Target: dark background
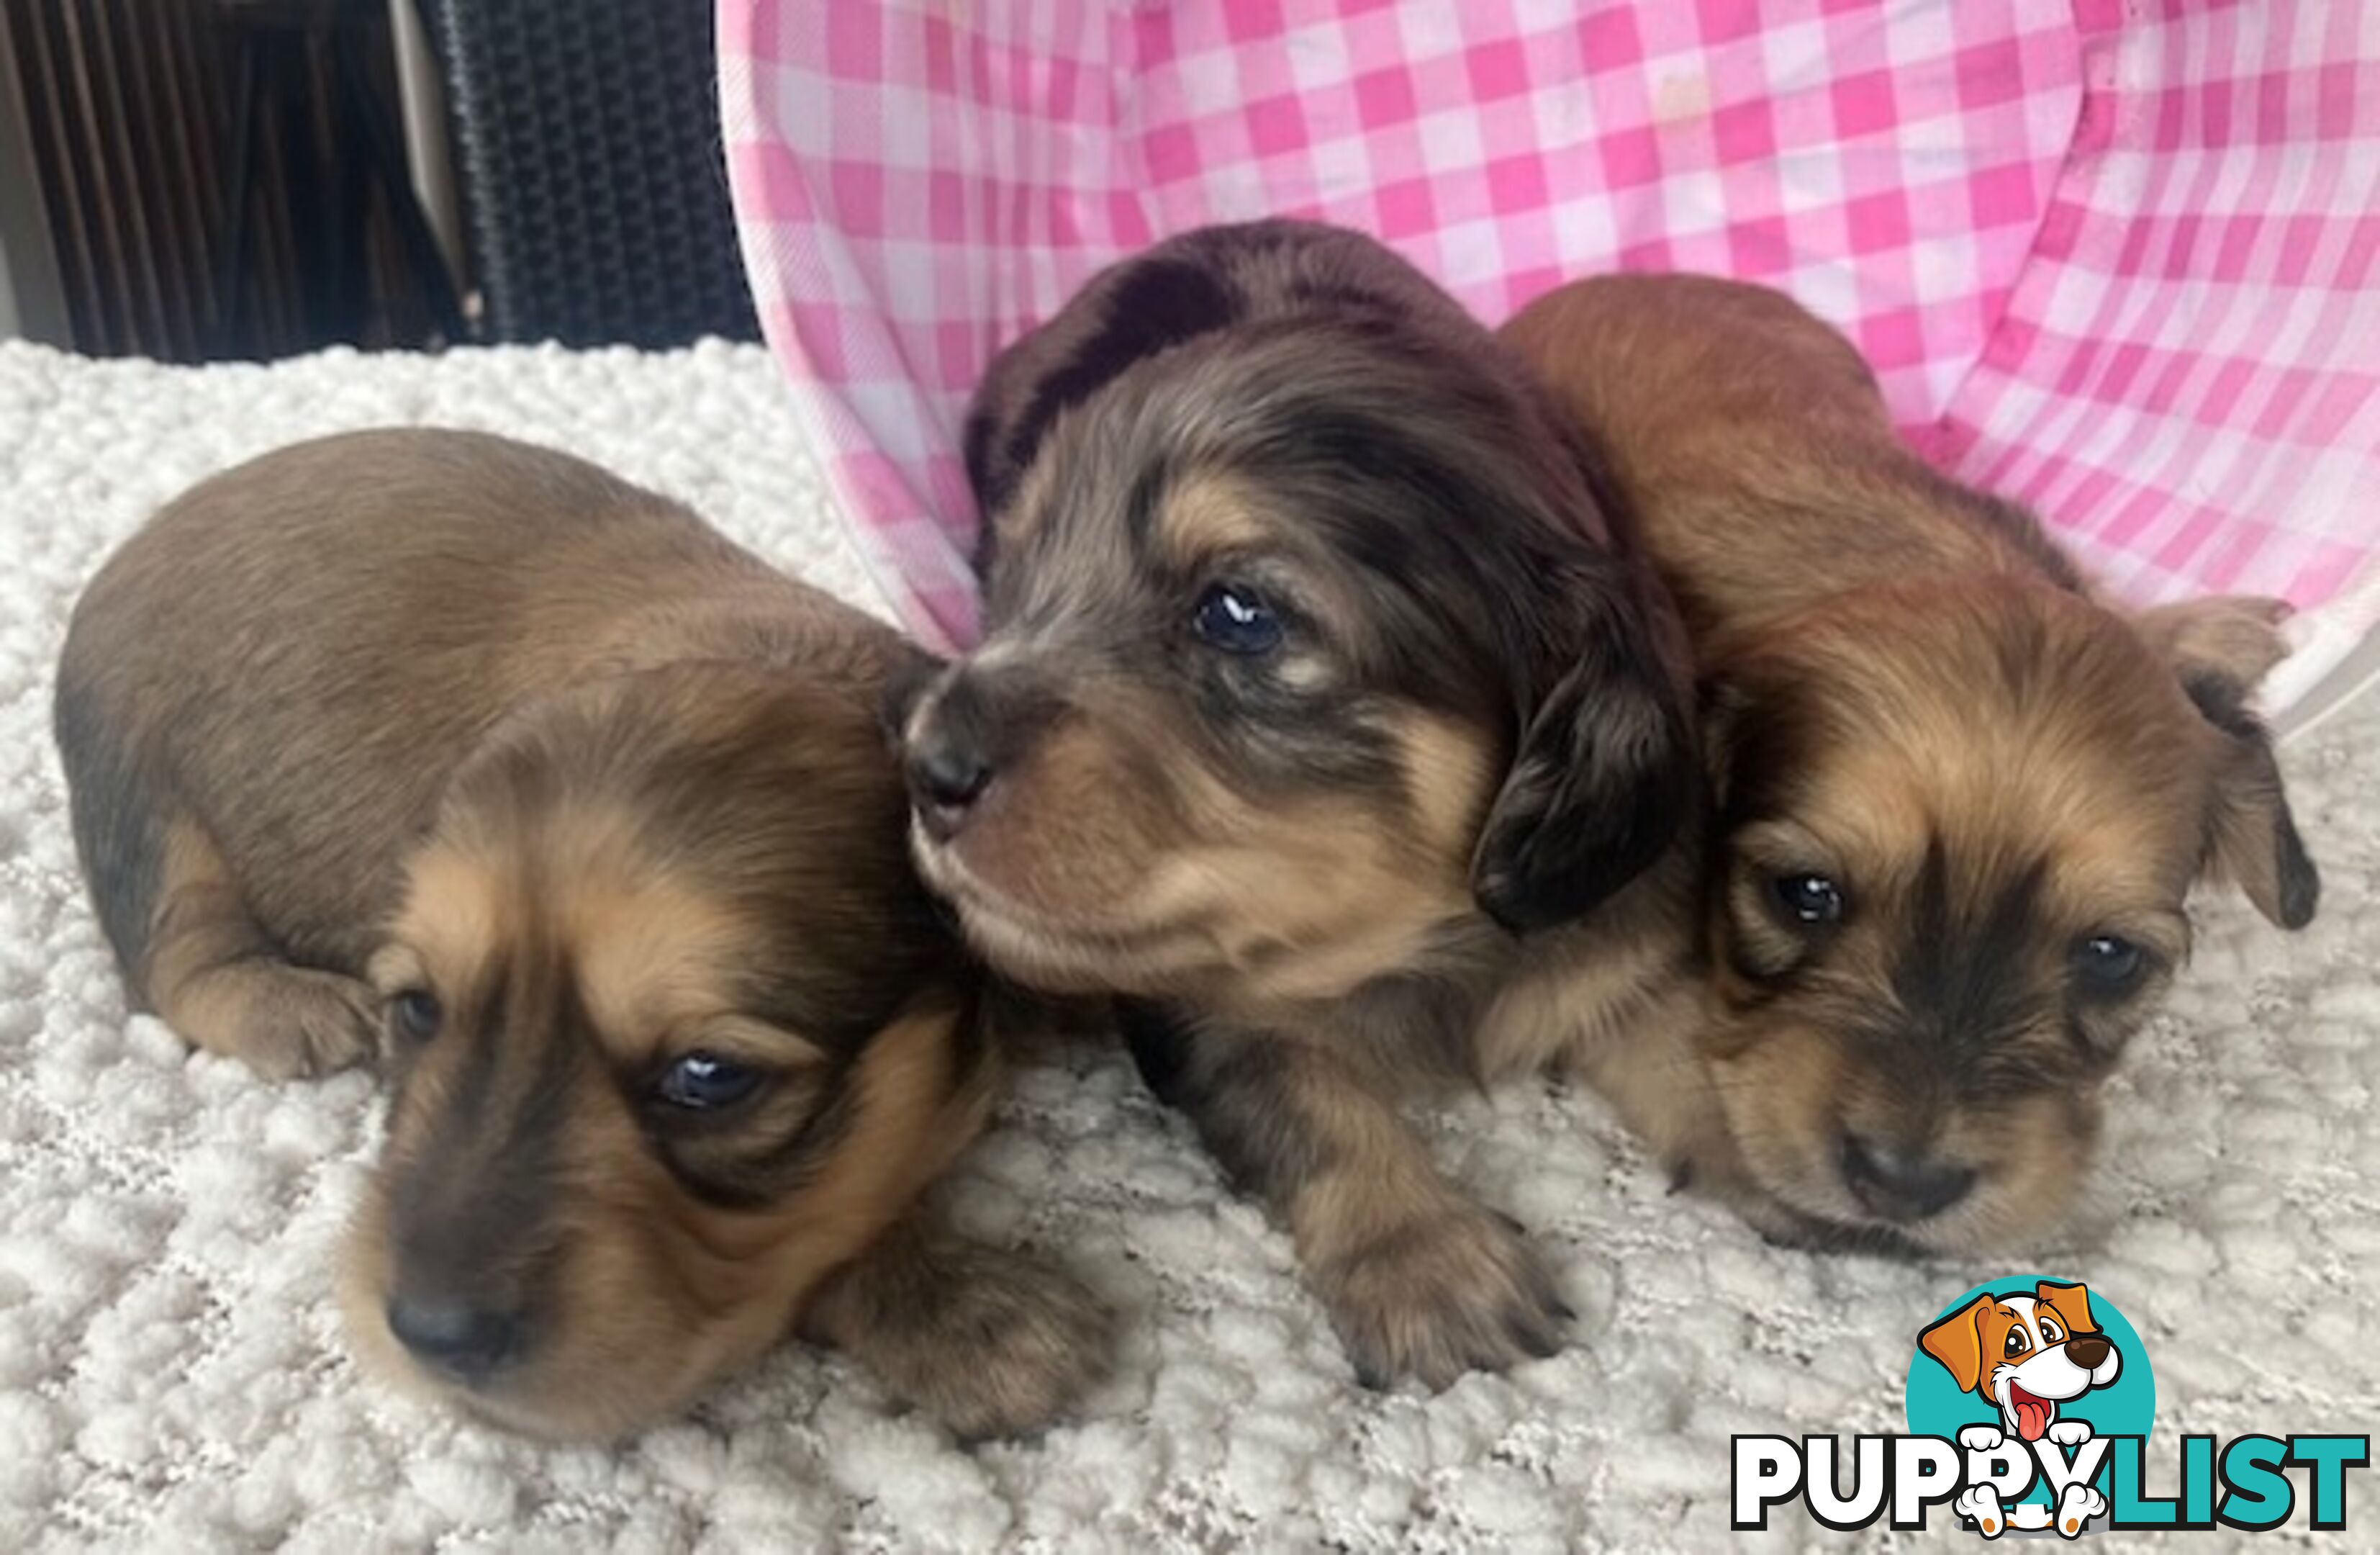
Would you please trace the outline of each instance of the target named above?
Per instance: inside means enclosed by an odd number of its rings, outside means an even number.
[[[735,240],[716,116],[712,0],[0,0],[0,243],[22,334],[94,355],[138,355],[176,361],[271,358],[342,343],[370,348],[432,348],[465,341],[674,346],[710,334],[747,339],[758,334]]]

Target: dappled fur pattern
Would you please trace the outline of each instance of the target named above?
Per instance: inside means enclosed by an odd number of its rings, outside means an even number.
[[[1778,1234],[1830,1243],[1953,1248],[2003,1241],[2049,1225],[2074,1201],[2099,1129],[2101,1084],[2190,949],[2183,898],[2203,875],[2236,881],[2269,919],[2293,929],[2312,917],[2319,890],[2248,695],[2280,653],[2276,601],[2218,599],[2132,613],[2102,597],[2022,509],[1945,480],[1899,443],[1865,367],[1847,342],[1777,292],[1708,278],[1620,276],[1577,283],[1533,304],[1504,329],[1603,450],[1695,638],[1716,820],[1696,981],[1706,1012],[1686,1047],[1627,1049],[1598,1079],[1678,1164]]]
[[[865,1283],[874,1257],[896,1260],[899,1293],[925,1290],[917,1232],[875,1248],[980,1125],[1000,1065],[978,979],[906,860],[903,789],[876,723],[883,683],[912,653],[887,629],[762,565],[681,508],[565,456],[463,432],[380,432],[336,437],[280,451],[205,482],[163,511],[102,570],[77,608],[59,673],[55,718],[79,843],[100,915],[135,998],[195,1043],[282,1075],[379,1061],[393,1082],[388,1143],[342,1274],[353,1340],[365,1358],[502,1423],[543,1435],[603,1436],[665,1414],[787,1333],[822,1283]],[[914,1385],[968,1430],[1037,1427],[1099,1365],[1102,1330],[1073,1294],[1050,1308],[1082,1341],[1060,1356],[1025,1328],[925,1330],[881,1302],[830,1336]],[[750,1095],[705,1109],[673,1101],[662,1081],[688,1053],[733,1062],[759,1077]],[[468,1361],[396,1339],[397,1306],[448,1322],[480,1321]],[[1047,1294],[1063,1280],[1020,1268],[1002,1284]],[[1010,1258],[983,1249],[953,1268],[963,1280]]]
[[[1446,1184],[1395,1110],[1414,1086],[1529,1068],[1642,1001],[1645,985],[1682,942],[1697,789],[1682,642],[1665,598],[1597,489],[1599,473],[1527,377],[1437,287],[1368,237],[1308,224],[1274,222],[1196,231],[1115,266],[996,360],[967,420],[969,469],[985,511],[986,642],[897,707],[918,799],[917,856],[979,948],[1013,975],[1058,989],[1117,993],[1145,1075],[1193,1117],[1221,1164],[1281,1218],[1362,1376],[1443,1382],[1559,1345],[1567,1319],[1554,1281],[1517,1228]],[[1219,588],[1269,612],[1279,641],[1239,652],[1201,638],[1196,620]],[[1546,969],[1586,967],[1570,1019],[1555,1024],[1505,996]],[[955,806],[952,772],[983,780]]]

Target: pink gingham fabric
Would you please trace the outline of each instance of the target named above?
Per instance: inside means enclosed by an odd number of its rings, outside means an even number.
[[[1418,263],[1491,324],[1561,280],[1612,268],[1718,272],[1779,285],[1847,331],[1870,358],[1907,433],[1949,469],[2034,504],[2119,589],[2146,601],[2212,589],[2272,592],[2373,624],[2380,534],[2380,6],[2324,0],[722,0],[719,25],[723,128],[744,251],[765,333],[794,383],[876,575],[912,628],[939,647],[965,646],[976,630],[971,507],[957,447],[965,399],[995,349],[1054,310],[1096,269],[1167,234],[1211,222],[1298,213],[1368,229]]]

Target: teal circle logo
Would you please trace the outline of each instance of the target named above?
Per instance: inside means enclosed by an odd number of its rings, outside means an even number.
[[[1971,1427],[1995,1428],[2020,1452],[2044,1438],[2057,1443],[2082,1422],[2094,1437],[2149,1436],[2154,1417],[2155,1388],[2153,1366],[2135,1329],[2106,1297],[2079,1282],[2044,1275],[2009,1276],[1973,1287],[1949,1304],[1916,1336],[1904,1395],[1911,1433],[1944,1437],[1957,1443]],[[2022,1500],[2046,1502],[2050,1491],[2038,1478]],[[2110,1469],[2104,1464],[2093,1483],[2105,1494]]]

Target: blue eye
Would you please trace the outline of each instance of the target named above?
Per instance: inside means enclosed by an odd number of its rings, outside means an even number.
[[[659,1083],[659,1095],[665,1103],[692,1111],[709,1111],[729,1107],[749,1097],[760,1087],[760,1071],[700,1051],[682,1056],[664,1072]]]
[[[1840,921],[1845,911],[1845,898],[1838,883],[1822,875],[1807,872],[1780,875],[1772,881],[1772,890],[1784,911],[1803,925],[1819,926]]]
[[[1199,600],[1194,616],[1194,629],[1204,643],[1224,651],[1245,656],[1270,652],[1281,643],[1283,628],[1273,610],[1257,594],[1241,586],[1219,583],[1208,587]]]
[[[411,989],[400,991],[392,998],[388,1007],[390,1024],[398,1034],[414,1043],[427,1043],[437,1035],[443,1021],[443,1012],[435,996],[426,990]]]
[[[2094,991],[2111,994],[2126,991],[2140,977],[2145,967],[2145,954],[2134,943],[2113,935],[2097,935],[2077,942],[2071,954],[2076,970],[2084,984]]]

